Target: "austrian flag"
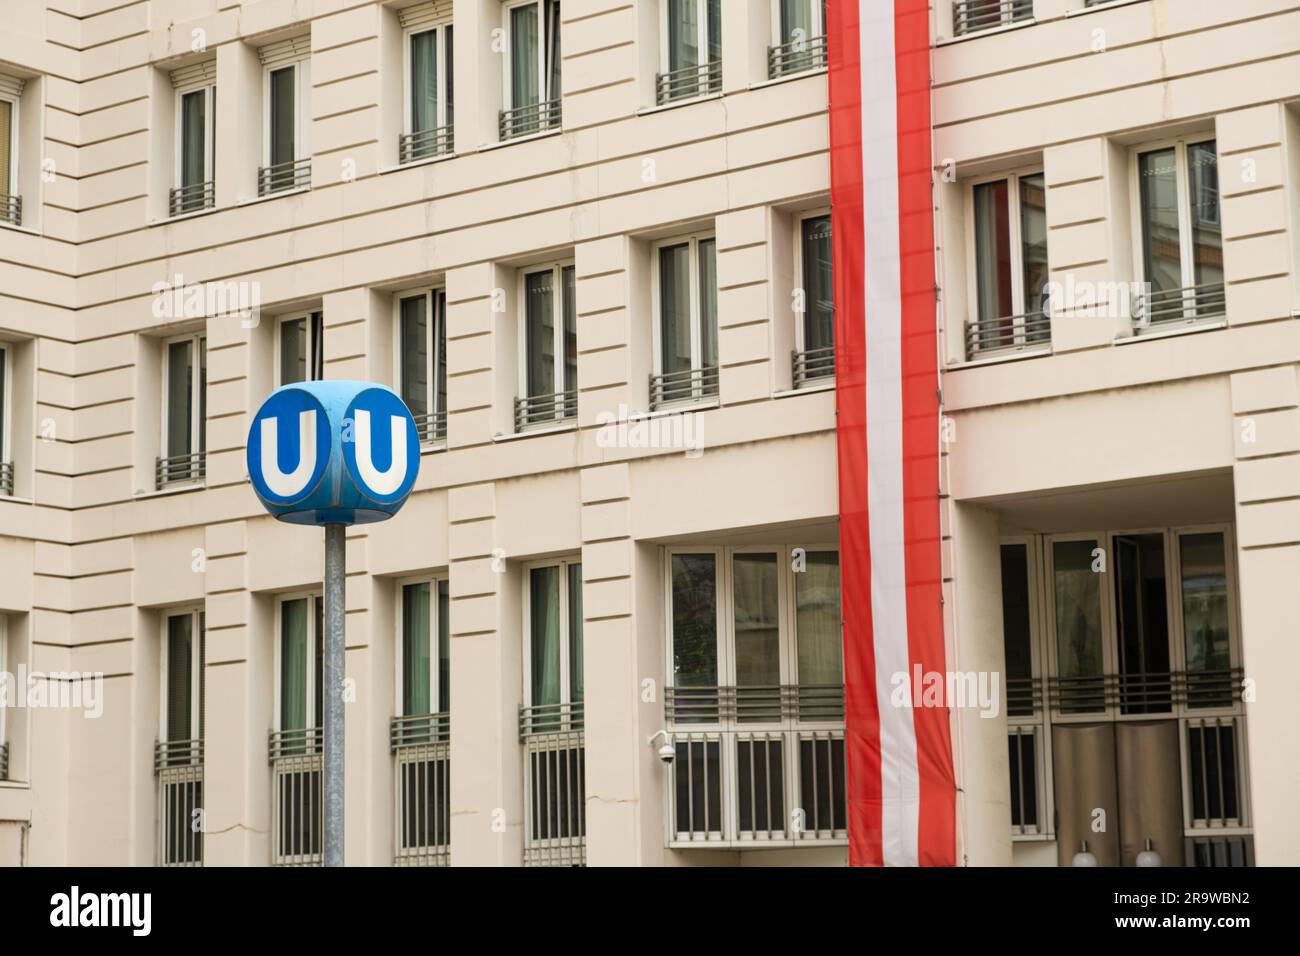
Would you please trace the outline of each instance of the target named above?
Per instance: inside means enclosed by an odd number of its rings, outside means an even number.
[[[946,670],[942,607],[939,506],[939,415],[930,107],[929,0],[828,0],[829,98],[836,325],[837,435],[843,603],[850,864],[857,865],[952,865],[956,864],[954,775],[948,709],[891,706],[892,675]]]

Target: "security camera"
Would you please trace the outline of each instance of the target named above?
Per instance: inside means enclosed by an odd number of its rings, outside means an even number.
[[[657,753],[659,760],[666,765],[670,765],[674,762],[676,754],[671,735],[665,730],[660,730],[649,738],[647,743],[652,745],[656,739],[662,737],[664,741],[662,745],[658,748]]]

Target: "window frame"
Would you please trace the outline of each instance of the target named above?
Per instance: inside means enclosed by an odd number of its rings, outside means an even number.
[[[272,105],[271,74],[291,68],[294,72],[294,151],[293,162],[298,162],[311,156],[310,137],[311,118],[308,110],[304,108],[307,103],[310,89],[310,55],[304,55],[293,60],[262,66],[262,167],[269,168],[272,163],[271,151],[272,147],[271,124]]]
[[[9,674],[9,622],[7,614],[0,612],[0,674]],[[8,737],[7,706],[0,706],[0,748],[10,743]],[[12,780],[12,774],[0,777],[0,785]],[[10,768],[12,765],[14,756],[12,747],[10,747],[9,758]]]
[[[1144,251],[1147,231],[1141,200],[1141,171],[1140,160],[1143,155],[1170,149],[1174,149],[1175,181],[1177,199],[1180,278],[1181,288],[1186,289],[1195,285],[1195,269],[1194,250],[1191,240],[1191,179],[1188,152],[1190,147],[1215,143],[1216,164],[1220,156],[1217,144],[1217,130],[1212,130],[1146,142],[1130,148],[1128,160],[1131,230],[1134,275],[1140,285],[1148,284]],[[1184,324],[1205,323],[1205,319],[1194,317],[1188,319],[1168,321],[1167,326],[1174,327]],[[1225,320],[1220,316],[1213,316],[1209,321],[1216,323]],[[1220,223],[1222,219],[1222,193],[1219,198]]]
[[[569,625],[569,601],[568,588],[570,568],[583,566],[581,553],[527,562],[522,569],[522,678],[521,699],[525,708],[536,706],[532,698],[531,575],[532,570],[551,567],[559,567],[559,607],[558,612],[560,628],[559,645],[560,708],[580,706],[585,702],[585,677],[584,682],[584,697],[573,700],[571,674],[571,652],[572,636]],[[579,586],[583,586],[584,579],[580,577]],[[585,670],[585,639],[583,665]]]
[[[440,358],[445,362],[446,342],[447,295],[446,285],[433,285],[395,293],[392,297],[393,321],[393,360],[398,393],[400,398],[405,392],[404,367],[402,360],[402,302],[423,296],[426,304],[426,344],[425,381],[427,415],[436,417],[440,413],[445,414],[448,409],[437,407],[438,390],[436,378]],[[438,439],[431,438],[421,443],[427,446],[444,446],[446,438]],[[440,293],[442,298],[442,311],[440,315],[436,307]],[[439,351],[439,329],[441,330],[442,347]]]
[[[452,28],[451,46],[454,52],[454,19],[448,19],[440,22],[404,28],[402,38],[403,60],[403,133],[407,136],[420,131],[415,130],[412,116],[414,103],[414,79],[411,52],[412,39],[416,36],[428,32],[436,32],[435,45],[438,66],[436,70],[437,121],[431,129],[439,129],[448,126],[447,115],[447,47],[447,29]],[[426,159],[439,158],[432,155]]]
[[[11,109],[9,155],[9,182],[3,184],[6,194],[12,197],[18,197],[20,149],[20,138],[19,133],[21,97],[0,92],[0,100],[10,104]]]
[[[550,102],[547,79],[548,71],[547,53],[550,43],[546,13],[546,0],[507,0],[502,6],[502,28],[507,42],[502,61],[502,96],[503,110],[507,111],[532,104],[517,104],[513,102],[512,89],[512,48],[514,43],[512,10],[526,6],[537,6],[538,31],[537,35],[538,103]],[[539,129],[524,136],[553,131],[548,129]],[[561,99],[562,92],[556,89],[554,99]]]
[[[825,0],[805,0],[811,6],[812,32],[805,40],[810,41],[826,35],[827,25],[825,15]],[[779,46],[789,42],[783,38],[781,26],[781,0],[771,0],[770,6],[771,16],[771,28],[772,46]],[[825,66],[808,69],[799,73],[809,72],[813,69],[824,70]]]
[[[206,453],[206,440],[196,441],[201,434],[205,437],[206,422],[203,413],[204,408],[203,393],[206,375],[198,375],[199,367],[200,342],[206,354],[206,329],[169,336],[161,341],[162,361],[161,390],[162,396],[160,420],[161,424],[160,446],[163,460],[173,457],[173,451],[169,446],[170,409],[168,400],[171,369],[171,345],[183,342],[190,343],[194,374],[191,384],[191,448],[187,454],[192,456]],[[194,478],[192,483],[201,483],[204,479]],[[202,453],[196,447],[196,443],[204,446]],[[206,371],[206,361],[203,366]]]
[[[967,307],[968,320],[973,322],[994,321],[1025,316],[1027,296],[1024,286],[1025,279],[1021,179],[1037,175],[1044,175],[1044,166],[1040,163],[970,178],[964,182],[965,254],[968,265],[966,281]],[[1007,191],[1012,303],[1011,315],[982,317],[979,311],[979,272],[975,194],[977,186],[1007,181]],[[1049,258],[1048,266],[1049,276],[1051,265]]]
[[[160,742],[171,742],[167,711],[169,648],[169,621],[176,617],[191,617],[191,633],[195,652],[192,656],[190,671],[191,723],[191,740],[203,740],[203,734],[199,732],[203,725],[204,696],[203,691],[203,668],[205,661],[205,654],[199,652],[205,633],[205,608],[201,605],[172,607],[162,612],[160,627],[160,686],[158,728]]]
[[[700,371],[705,367],[702,363],[702,316],[699,268],[699,242],[710,240],[714,242],[716,272],[718,251],[716,231],[709,229],[689,233],[654,242],[651,246],[651,292],[653,369],[655,375],[664,375],[662,335],[663,321],[661,295],[661,250],[689,243],[688,264],[690,287],[691,371]],[[688,401],[695,403],[703,400],[693,397]],[[721,366],[721,357],[719,353],[717,368]],[[708,396],[705,400],[712,400],[716,396]]]
[[[697,41],[698,61],[693,67],[688,64],[677,69],[697,69],[702,70],[713,61],[708,56],[710,38],[708,34],[708,0],[691,0],[695,5],[697,25]],[[670,59],[669,20],[669,0],[658,0],[659,10],[659,72],[664,75],[673,71]],[[723,39],[720,35],[717,39],[720,48]],[[682,101],[695,97],[681,97]],[[707,95],[703,91],[698,95]]]
[[[803,244],[803,232],[804,224],[807,220],[831,216],[831,209],[829,205],[799,213],[793,217],[794,276],[796,283],[795,287],[804,291],[804,310],[795,312],[795,325],[794,336],[795,350],[801,353],[807,351],[806,336],[806,319],[808,311],[807,278],[805,267]],[[834,381],[834,372],[826,377],[826,381]],[[836,312],[832,298],[832,322]],[[832,296],[834,291],[833,266],[832,267]],[[834,230],[832,221],[832,251]]]
[[[575,332],[576,336],[577,279],[575,258],[569,257],[518,268],[516,276],[518,356],[517,368],[517,395],[521,398],[543,397],[529,394],[528,382],[529,346],[527,314],[527,276],[551,271],[552,276],[553,301],[552,316],[554,346],[553,373],[557,390],[553,394],[565,394],[564,383],[564,316],[566,307],[563,276],[565,268],[574,268],[574,290]],[[553,425],[569,420],[560,417],[561,409],[557,407],[557,415],[553,422],[549,420],[532,423],[536,426]],[[575,368],[575,392],[577,386]]]
[[[305,730],[323,727],[323,714],[315,714],[316,682],[314,662],[319,653],[318,644],[322,638],[316,627],[316,604],[323,601],[323,592],[318,589],[284,593],[276,596],[274,603],[273,642],[273,680],[272,727],[274,734],[286,731],[282,724],[282,694],[283,670],[282,650],[283,636],[283,605],[288,602],[304,599],[308,600],[307,627],[307,666],[305,694]]]
[[[273,358],[275,387],[280,387],[286,384],[282,379],[282,328],[285,323],[300,321],[305,321],[307,354],[308,358],[308,377],[300,381],[307,382],[324,380],[324,356],[323,351],[324,329],[323,310],[311,309],[304,312],[290,313],[275,317],[274,328]],[[313,377],[314,367],[314,357],[319,343],[321,357],[320,378]],[[319,342],[316,341],[316,333],[314,327],[314,317],[320,315],[320,325]]]
[[[216,83],[205,79],[174,88],[174,161],[173,188],[178,189],[184,188],[184,114],[183,105],[186,95],[202,91],[204,98],[205,122],[204,127],[204,177],[202,182],[213,182],[215,178],[215,97]],[[197,209],[190,212],[201,211]]]
[[[439,668],[439,630],[441,623],[438,594],[440,584],[447,584],[449,590],[449,573],[441,573],[400,577],[395,583],[395,651],[394,655],[395,677],[394,714],[398,717],[413,717],[428,716],[423,714],[404,714],[404,642],[403,597],[406,587],[415,585],[428,584],[430,588],[429,679],[431,714],[441,713],[435,705],[441,700],[442,691]],[[450,625],[450,591],[448,597],[448,625]],[[446,689],[450,710],[450,685]]]

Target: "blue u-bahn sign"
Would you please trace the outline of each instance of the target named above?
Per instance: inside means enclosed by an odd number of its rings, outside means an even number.
[[[291,384],[277,389],[264,402],[253,419],[246,444],[248,471],[255,493],[270,514],[283,521],[307,525],[352,524],[385,520],[398,511],[409,495],[418,474],[420,459],[417,431],[413,417],[399,397],[387,386],[357,381],[318,381]]]

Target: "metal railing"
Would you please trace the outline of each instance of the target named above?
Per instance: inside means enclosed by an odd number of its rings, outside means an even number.
[[[844,691],[842,685],[767,685],[759,686],[668,687],[665,691],[665,717],[670,724],[687,725],[708,723],[737,724],[764,722],[842,722],[844,718]]]
[[[258,196],[266,196],[277,192],[309,188],[311,181],[311,157],[305,157],[300,159],[288,160],[274,165],[258,167]]]
[[[833,345],[828,347],[792,352],[792,379],[794,388],[799,389],[815,380],[833,377],[835,373],[835,358]]]
[[[768,73],[770,80],[811,70],[825,68],[827,64],[827,38],[823,35],[809,38],[802,38],[768,48]]]
[[[717,396],[719,391],[719,371],[717,365],[702,368],[690,369],[650,376],[650,407],[652,411],[669,404],[681,402],[697,402],[709,397]]]
[[[214,186],[214,181],[210,180],[205,182],[188,185],[171,189],[169,195],[169,212],[172,217],[213,207],[215,199]]]
[[[561,98],[551,100],[500,111],[499,117],[499,138],[503,141],[531,134],[559,128],[562,118]]]
[[[447,433],[447,415],[446,410],[415,417],[418,439],[421,444],[435,443],[445,441]]]
[[[1196,867],[1254,867],[1253,835],[1227,835],[1197,836],[1185,838],[1185,858],[1188,865]]]
[[[660,105],[681,100],[693,98],[719,92],[721,88],[721,60],[713,60],[703,64],[686,67],[656,75],[656,102]]]
[[[1031,19],[1033,15],[1033,0],[955,0],[953,7],[953,28],[955,36],[961,36],[1010,23]]]
[[[9,769],[9,753],[8,744],[0,742],[0,780],[7,780]]]
[[[1193,322],[1226,316],[1226,294],[1224,283],[1213,283],[1146,293],[1138,300],[1138,314],[1135,318],[1135,324],[1139,329],[1181,322]]]
[[[206,451],[155,459],[155,472],[156,488],[161,489],[169,484],[204,480],[206,476]]]
[[[272,866],[320,866],[323,862],[323,814],[322,729],[315,728],[270,732],[268,750],[272,772]]]
[[[1178,707],[1190,709],[1225,708],[1235,706],[1244,672],[1240,669],[1190,672],[1157,672],[1048,678],[1046,699],[1053,711],[1066,715],[1096,713],[1115,707],[1123,715],[1168,714]]]
[[[399,135],[399,163],[404,164],[428,158],[444,155],[450,155],[454,149],[454,129],[452,125],[448,125]]]
[[[1041,727],[1037,725],[1008,726],[1008,743],[1010,774],[1012,835],[1026,836],[1039,834],[1041,830],[1039,819],[1039,775],[1040,757],[1039,750]]]
[[[15,226],[20,226],[22,222],[22,197],[18,195],[11,195],[0,192],[0,220]]]
[[[1238,738],[1239,718],[1231,716],[1190,718],[1184,721],[1187,736],[1188,764],[1186,771],[1190,807],[1189,822],[1193,829],[1221,829],[1242,827],[1246,817],[1242,799],[1243,772]]]
[[[529,427],[551,424],[576,418],[577,412],[577,390],[571,390],[553,394],[516,398],[514,405],[514,418],[516,431],[521,431]]]
[[[1051,320],[1045,313],[1037,312],[1022,315],[972,321],[966,323],[965,331],[967,360],[1007,353],[1049,350],[1051,345]]]
[[[13,462],[0,462],[0,496],[12,496],[14,493],[14,479],[15,473]]]
[[[526,866],[585,866],[585,743],[583,727],[583,704],[571,704],[545,705],[520,708],[520,738],[524,748],[525,839],[524,862]]]
[[[201,739],[162,741],[155,743],[154,766],[158,789],[158,835],[157,844],[158,866],[201,866],[203,862],[203,807],[204,745]]]
[[[446,866],[449,862],[450,837],[449,744],[449,713],[394,717],[390,729],[390,742],[394,758],[395,822],[394,864],[404,866]]]

